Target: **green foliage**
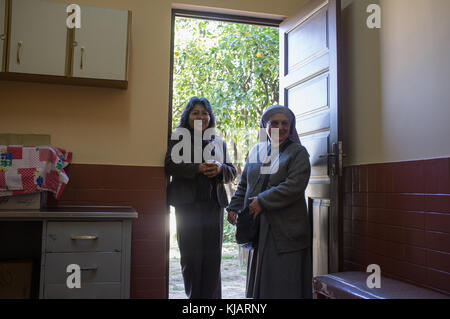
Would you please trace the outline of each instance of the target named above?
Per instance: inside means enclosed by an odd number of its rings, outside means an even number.
[[[257,142],[257,131],[260,117],[266,107],[279,102],[279,57],[278,32],[277,28],[187,18],[177,18],[175,25],[173,92],[173,117],[172,121],[173,129],[178,125],[181,114],[188,100],[193,96],[205,97],[210,101],[216,116],[216,125],[221,136],[225,138],[231,157],[238,171],[238,176],[233,187],[227,190],[231,193],[239,180],[249,149]],[[224,241],[234,241],[234,227],[225,220],[224,225]]]
[[[225,212],[223,227],[223,242],[235,242],[235,231],[236,227],[235,226],[230,224],[227,220],[227,213]]]
[[[261,114],[266,107],[278,103],[279,97],[278,89],[279,65],[278,32],[277,28],[203,20],[183,18],[177,18],[175,26],[174,68],[173,129],[177,126],[182,112],[189,98],[193,96],[199,96],[206,97],[211,103],[216,115],[218,129],[227,140],[235,143],[230,151],[236,164],[242,164],[250,146],[256,142],[256,132]],[[247,135],[242,129],[253,130]]]

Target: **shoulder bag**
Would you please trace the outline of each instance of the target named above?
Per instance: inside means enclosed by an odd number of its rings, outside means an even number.
[[[256,248],[258,244],[259,230],[259,214],[256,218],[250,213],[248,205],[242,210],[238,211],[238,215],[236,227],[236,231],[235,235],[236,241],[239,245],[247,249]],[[265,174],[263,183],[260,193],[266,190],[270,176],[270,174]],[[279,152],[279,156],[281,156],[281,153],[293,142],[289,140],[282,146]]]

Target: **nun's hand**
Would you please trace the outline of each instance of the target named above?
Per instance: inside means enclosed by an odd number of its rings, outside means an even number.
[[[228,211],[227,219],[230,224],[235,225],[236,225],[237,221],[238,215],[236,212],[232,211]]]
[[[260,205],[257,197],[252,197],[248,199],[251,201],[251,202],[249,206],[249,210],[250,214],[252,214],[254,219],[261,213],[263,209],[262,209],[261,205]]]

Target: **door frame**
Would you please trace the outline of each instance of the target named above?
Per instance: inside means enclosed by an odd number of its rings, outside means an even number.
[[[173,107],[172,103],[173,95],[174,46],[175,32],[175,18],[181,17],[197,19],[221,21],[244,24],[248,24],[275,27],[279,28],[280,24],[286,19],[274,19],[263,17],[258,17],[258,12],[253,16],[249,16],[209,11],[202,11],[172,8],[171,17],[170,69],[169,74],[169,97],[168,120],[168,128],[167,143],[169,141],[172,130],[172,121]],[[332,259],[336,260],[338,264],[334,264],[332,268],[339,269],[340,272],[343,268],[343,251],[342,247],[343,241],[343,201],[342,196],[343,176],[338,176],[331,186],[330,193],[336,196],[332,199],[335,204],[330,213],[337,218],[337,233],[329,234],[338,238],[337,246],[331,245],[330,247],[333,255]],[[337,74],[333,74],[336,78],[338,87],[336,100],[341,109],[339,110],[336,118],[338,122],[337,129],[338,140],[342,142],[343,134],[342,136],[343,128],[342,115],[343,111],[342,96],[343,60],[342,33],[341,22],[341,0],[330,1],[336,6],[336,24],[339,30],[332,30],[336,32],[337,50],[337,64],[334,69]],[[166,235],[166,300],[169,296],[169,270],[170,248],[170,205],[166,201],[166,227],[165,231]],[[169,181],[166,175],[166,188],[168,185]],[[340,188],[340,192],[335,191]],[[307,1],[304,6],[308,4]],[[282,59],[280,54],[280,60]]]
[[[172,9],[171,20],[171,33],[170,56],[169,92],[168,128],[168,136],[167,140],[169,141],[171,132],[173,107],[172,103],[173,95],[173,89],[174,49],[175,27],[175,19],[178,17],[183,17],[187,18],[209,20],[229,22],[243,24],[248,24],[264,26],[279,27],[279,26],[283,20],[263,18],[248,16],[227,14],[223,13],[218,13],[206,11],[199,11],[180,9]]]
[[[173,8],[171,15],[171,33],[170,56],[169,91],[168,125],[167,143],[169,142],[172,130],[172,121],[173,107],[172,103],[173,97],[173,81],[174,59],[175,22],[176,17],[182,17],[196,19],[220,21],[243,24],[249,24],[263,26],[278,27],[284,19],[275,19],[253,16],[249,16],[207,11],[199,11]],[[166,299],[169,299],[169,273],[170,251],[170,206],[166,198],[166,217],[165,221],[166,249]],[[167,187],[169,183],[169,179],[166,174],[166,195],[167,193]]]

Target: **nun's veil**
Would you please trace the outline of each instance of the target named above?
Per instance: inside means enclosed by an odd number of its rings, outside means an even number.
[[[280,105],[272,105],[267,108],[263,114],[260,121],[260,128],[266,128],[268,122],[272,116],[276,114],[281,113],[285,114],[289,118],[290,124],[290,133],[288,139],[297,144],[301,144],[296,128],[296,121],[294,113],[288,108],[284,106]],[[267,139],[267,135],[265,138]]]

